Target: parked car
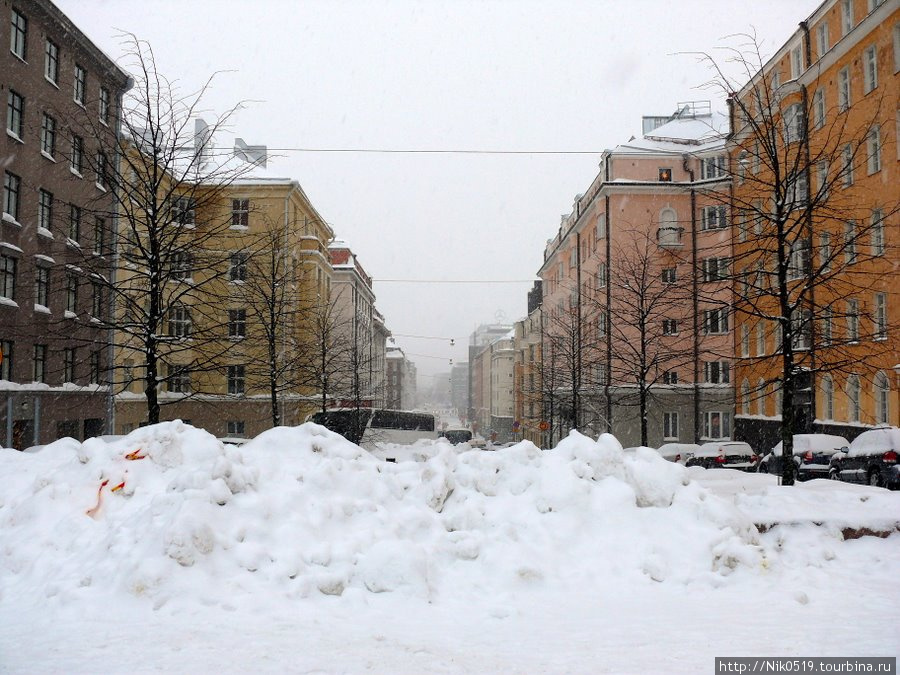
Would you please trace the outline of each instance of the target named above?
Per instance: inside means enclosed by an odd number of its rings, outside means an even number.
[[[829,478],[831,457],[837,452],[847,448],[849,442],[842,436],[823,434],[794,434],[793,439],[793,458],[797,479],[802,481],[817,478]],[[761,458],[758,465],[758,472],[782,475],[782,465],[783,459],[782,444],[780,441],[772,450]]]
[[[684,464],[702,447],[698,444],[673,442],[671,443],[666,443],[660,446],[657,451],[664,459],[678,463]]]
[[[748,443],[739,441],[715,441],[702,444],[692,457],[687,460],[686,466],[700,466],[704,468],[728,468],[746,471],[755,470],[759,458]]]
[[[454,427],[445,430],[439,433],[439,436],[445,438],[454,445],[471,441],[473,436],[472,432],[468,429],[461,427],[458,428]]]
[[[852,441],[846,451],[835,453],[831,459],[829,476],[834,479],[850,482],[868,483],[869,485],[900,489],[900,465],[897,460],[900,453],[900,427],[880,427],[865,431]]]

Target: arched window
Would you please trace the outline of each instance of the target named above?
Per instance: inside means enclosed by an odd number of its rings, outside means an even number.
[[[846,387],[848,406],[848,421],[857,422],[860,420],[860,384],[858,376],[852,375],[848,378]]]
[[[759,379],[756,392],[757,400],[757,414],[764,416],[765,414],[765,383],[763,379]]]
[[[660,212],[659,217],[658,242],[661,246],[677,245],[681,243],[681,229],[679,225],[676,211],[670,207],[666,207]]]
[[[750,385],[748,380],[744,379],[741,386],[741,409],[743,415],[750,415]]]
[[[875,423],[887,423],[889,415],[889,404],[890,384],[887,376],[884,372],[880,372],[875,375],[874,382],[875,418]]]
[[[822,413],[823,419],[830,420],[834,420],[834,386],[832,378],[827,375],[823,377],[822,384],[822,400],[823,408]]]
[[[775,409],[774,413],[776,417],[780,417],[782,413],[783,395],[783,388],[780,380],[773,383],[773,396],[775,403]]]

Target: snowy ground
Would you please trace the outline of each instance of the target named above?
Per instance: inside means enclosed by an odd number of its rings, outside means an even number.
[[[682,468],[646,450],[625,453],[611,436],[594,441],[576,434],[545,453],[526,443],[495,452],[460,452],[442,441],[410,450],[419,461],[386,463],[316,425],[271,430],[239,448],[224,445],[202,431],[176,422],[138,430],[122,440],[59,441],[35,453],[0,452],[0,673],[712,673],[714,656],[898,656],[900,648],[897,572],[900,567],[900,535],[843,540],[843,528],[895,531],[900,525],[900,492],[821,481],[784,489],[770,476]]]

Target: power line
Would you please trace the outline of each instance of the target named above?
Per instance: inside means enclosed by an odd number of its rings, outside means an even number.
[[[392,336],[409,338],[428,339],[447,341],[454,342],[456,338],[448,337],[434,336],[430,336],[414,335],[406,334],[392,333]]]
[[[373,278],[373,282],[386,283],[404,283],[427,284],[508,284],[533,283],[537,279],[507,280],[495,280],[466,279],[450,280],[426,279],[383,279]]]
[[[425,149],[403,148],[305,148],[293,147],[291,148],[266,148],[270,152],[344,153],[385,154],[457,154],[480,155],[600,155],[604,151],[586,150],[507,150],[485,149]]]

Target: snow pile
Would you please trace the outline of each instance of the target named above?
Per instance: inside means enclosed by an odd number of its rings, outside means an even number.
[[[740,567],[759,569],[763,564],[756,528],[735,507],[692,480],[685,469],[644,448],[627,453],[611,435],[595,441],[574,432],[555,449],[543,452],[527,441],[495,452],[458,451],[447,443],[437,443],[417,461],[384,462],[317,424],[274,429],[239,447],[224,445],[209,434],[178,421],[144,428],[114,442],[61,440],[33,454],[0,449],[0,532],[0,595],[14,590],[66,601],[102,592],[151,598],[156,608],[177,597],[215,605],[234,593],[277,592],[287,597],[392,592],[431,600],[465,591],[516,592],[523,587],[570,588],[622,579],[643,582],[716,580]]]

